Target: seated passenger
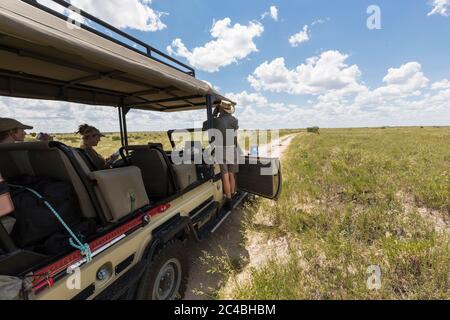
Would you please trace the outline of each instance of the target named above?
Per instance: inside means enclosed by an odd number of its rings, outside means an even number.
[[[14,210],[14,206],[9,193],[9,189],[8,186],[0,174],[0,218],[10,213]]]
[[[78,135],[79,133],[82,137],[82,143],[80,147],[96,169],[101,170],[110,168],[114,161],[120,157],[118,151],[106,159],[95,151],[94,147],[96,147],[101,140],[101,137],[105,137],[98,129],[94,127],[87,124],[79,125]]]
[[[27,134],[25,130],[33,129],[34,127],[23,124],[18,121],[14,119],[6,118],[0,118],[0,143],[7,143],[24,142],[25,138]],[[35,140],[42,141],[49,141],[53,140],[53,137],[45,133],[40,133]]]

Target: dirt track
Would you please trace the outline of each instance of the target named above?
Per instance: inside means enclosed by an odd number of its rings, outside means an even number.
[[[191,253],[190,260],[190,276],[187,291],[185,297],[186,300],[199,300],[212,299],[215,291],[222,286],[220,274],[207,273],[211,266],[206,265],[202,260],[205,254],[211,257],[216,258],[223,257],[226,252],[231,261],[242,261],[241,257],[247,258],[250,256],[245,248],[244,239],[242,229],[242,222],[243,212],[239,207],[234,210],[230,216],[219,228],[215,233],[201,243],[192,242],[188,244],[188,249]],[[277,140],[272,143],[273,148],[271,153],[270,148],[260,148],[260,156],[273,156],[278,157],[284,153],[295,135],[290,135]]]

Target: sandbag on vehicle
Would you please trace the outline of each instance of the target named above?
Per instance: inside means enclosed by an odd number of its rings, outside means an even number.
[[[80,209],[74,189],[70,183],[51,179],[24,175],[9,180],[8,182],[11,188],[13,201],[15,210],[12,216],[16,219],[16,223],[11,233],[11,237],[18,247],[22,248],[43,243],[48,237],[64,231],[64,227],[42,200],[27,188],[29,188],[40,194],[58,213],[67,225],[72,226],[77,225],[81,223]]]
[[[36,298],[32,292],[32,283],[31,278],[26,278],[23,280],[19,278],[7,276],[0,276],[0,300],[31,300]]]

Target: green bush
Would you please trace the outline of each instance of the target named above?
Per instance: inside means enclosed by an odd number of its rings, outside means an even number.
[[[307,132],[310,133],[314,133],[319,134],[319,127],[315,126],[316,127],[311,127],[307,128]]]

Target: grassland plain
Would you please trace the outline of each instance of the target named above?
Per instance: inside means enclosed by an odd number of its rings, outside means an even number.
[[[162,143],[164,150],[171,150],[172,148],[168,136],[166,132],[133,132],[128,134],[129,144],[132,145],[144,145],[150,142],[155,143]],[[99,144],[95,149],[106,158],[115,152],[116,152],[121,145],[120,133],[105,133],[105,138],[104,136]],[[58,141],[72,147],[79,147],[81,143],[81,135],[65,133],[63,134],[52,134],[55,141]],[[260,133],[256,131],[242,134],[241,145],[244,150],[249,150],[251,138],[252,137]],[[181,133],[178,135],[174,133],[174,138],[177,148],[182,144],[183,139],[193,139],[193,136],[189,137]],[[284,129],[279,132],[280,137],[297,132],[303,131],[299,129]],[[206,132],[200,137],[196,135],[196,140],[201,140],[204,144],[207,143],[208,138]],[[29,141],[35,140],[31,135],[26,139]],[[267,142],[271,142],[272,135],[269,134]]]
[[[234,299],[450,299],[450,233],[450,128],[442,128],[409,128],[341,129],[320,130],[320,134],[301,134],[294,139],[283,160],[283,193],[277,203],[260,199],[247,203],[244,227],[246,246],[253,246],[255,238],[260,238],[267,248],[265,255],[269,257],[258,266],[252,266],[245,277],[242,272],[246,262],[231,262],[226,257],[220,261],[232,263],[217,269],[226,271],[227,283],[218,293],[217,298]],[[381,268],[381,288],[375,290],[368,285],[370,265]],[[439,220],[444,227],[437,228],[430,214],[439,214]]]

